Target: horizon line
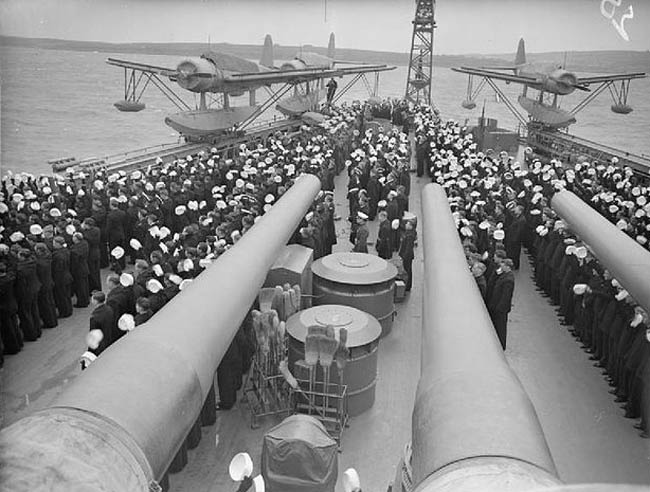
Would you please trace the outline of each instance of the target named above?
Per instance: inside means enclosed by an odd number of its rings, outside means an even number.
[[[8,38],[25,40],[40,41],[55,41],[76,43],[99,44],[114,46],[143,45],[180,45],[191,44],[195,45],[208,44],[207,42],[193,41],[175,41],[171,42],[157,41],[135,41],[118,43],[109,41],[85,40],[44,37],[34,37],[0,34],[0,39],[4,39]],[[588,53],[607,52],[630,53],[650,53],[650,49],[640,50],[629,49],[627,50],[613,49],[607,50],[600,49],[598,50],[560,50],[538,51],[527,51],[527,54],[570,53]],[[514,51],[510,52],[494,53],[465,52],[463,53],[434,53],[434,56],[495,56],[512,55]],[[385,53],[395,55],[409,55],[408,51],[401,52],[397,51],[376,50],[361,48],[353,48],[337,47],[336,50],[341,50],[364,51],[374,53]],[[263,43],[258,44],[252,43],[233,43],[226,41],[210,41],[209,45],[216,44],[228,44],[234,46],[241,46],[262,47]],[[320,49],[327,50],[327,47],[307,44],[301,45],[285,45],[273,42],[274,46],[289,48],[299,48],[307,46]]]

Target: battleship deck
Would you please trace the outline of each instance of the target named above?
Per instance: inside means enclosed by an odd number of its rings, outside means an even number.
[[[520,271],[516,272],[514,306],[509,323],[507,358],[529,395],[536,409],[561,479],[568,483],[600,482],[650,484],[650,440],[643,440],[608,392],[608,387],[602,376],[555,316],[554,310],[535,290],[528,263],[524,260]],[[399,307],[392,332],[380,342],[375,405],[370,410],[350,420],[350,426],[343,434],[339,466],[340,471],[352,466],[358,470],[365,490],[383,491],[394,477],[397,463],[411,435],[411,417],[419,371],[419,361],[422,303],[422,247],[415,251],[413,291]],[[27,344],[20,354],[6,357],[4,369],[0,370],[2,426],[6,426],[35,411],[47,407],[70,381],[79,375],[78,357],[85,349],[84,338],[87,331],[90,308],[76,309],[72,317],[61,321],[59,327],[45,331],[40,340]],[[250,429],[250,414],[241,400],[231,411],[219,412],[217,424],[202,429],[203,437],[198,447],[188,453],[189,462],[181,472],[171,476],[171,490],[175,492],[232,490],[233,484],[228,477],[228,462],[236,452],[250,452],[259,470],[262,435],[278,421],[272,418],[262,420],[260,429]],[[342,220],[337,223],[338,242],[334,251],[349,251],[346,191],[347,178],[343,172],[336,180],[335,203]],[[429,180],[413,178],[411,211],[421,216],[420,190]],[[370,223],[371,241],[376,237],[377,223]],[[337,491],[343,490],[339,479]]]

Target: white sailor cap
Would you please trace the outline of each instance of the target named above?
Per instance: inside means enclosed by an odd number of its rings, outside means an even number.
[[[118,323],[118,328],[122,331],[128,332],[133,330],[135,327],[135,321],[133,315],[129,313],[125,313],[119,318]]]
[[[111,256],[112,256],[117,260],[121,259],[124,255],[125,252],[123,248],[119,246],[116,246],[111,252]]]
[[[125,272],[120,275],[119,280],[121,285],[125,287],[128,287],[133,285],[134,281],[134,277],[130,274]]]
[[[159,281],[155,279],[151,279],[146,283],[146,287],[148,291],[155,294],[159,292],[164,289],[162,285]]]
[[[86,336],[86,342],[87,346],[91,349],[97,349],[104,338],[103,332],[99,329],[90,330]]]

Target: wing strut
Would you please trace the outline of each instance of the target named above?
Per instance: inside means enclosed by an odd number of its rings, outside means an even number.
[[[470,74],[468,77],[467,96],[467,101],[474,101],[481,91],[485,85],[487,78],[483,77],[475,88],[473,84],[473,80],[474,76]]]
[[[377,96],[380,77],[379,76],[379,72],[373,72],[375,76],[374,86],[370,84],[370,82],[367,77],[367,73],[357,73],[351,80],[347,82],[343,88],[338,90],[332,102],[335,103],[343,96],[360,80],[362,80],[367,91],[370,96]]]
[[[360,73],[355,75],[352,79],[347,82],[343,88],[338,90],[332,101],[333,105],[344,95],[348,92],[350,88],[356,84],[362,77],[365,81],[365,74]]]
[[[512,102],[506,95],[494,82],[494,81],[487,77],[484,77],[484,81],[488,83],[493,90],[499,95],[508,108],[512,113],[519,121],[522,125],[526,126],[528,124],[528,120],[526,119]]]
[[[272,106],[294,87],[289,83],[285,83],[281,88],[274,92],[270,98],[268,99],[260,106],[246,119],[234,127],[234,131],[242,131],[249,127],[258,117]]]
[[[617,107],[622,109],[614,112],[630,113],[632,110],[627,104],[631,79],[625,79],[621,80],[611,80],[603,82],[593,91],[571,110],[571,114],[575,114],[583,109],[601,93],[608,89],[612,98],[614,103],[613,110]],[[615,84],[620,81],[620,90]]]
[[[139,102],[150,82],[155,86],[180,110],[191,110],[191,107],[170,87],[162,80],[157,72],[147,71],[132,66],[118,65],[124,67],[124,100],[132,102]],[[140,72],[137,76],[135,72]]]
[[[573,116],[583,109],[595,99],[599,95],[606,89],[613,85],[614,81],[609,80],[601,83],[596,89],[591,92],[570,111]],[[626,100],[627,98],[627,90],[626,92]]]
[[[179,110],[184,111],[190,111],[191,107],[177,94],[162,80],[155,74],[147,74],[148,78]]]

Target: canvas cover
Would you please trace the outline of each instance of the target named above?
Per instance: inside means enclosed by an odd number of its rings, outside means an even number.
[[[334,492],[337,480],[338,468],[337,443],[331,438],[321,422],[311,416],[303,415],[292,415],[264,435],[262,453],[262,472],[268,492]]]

